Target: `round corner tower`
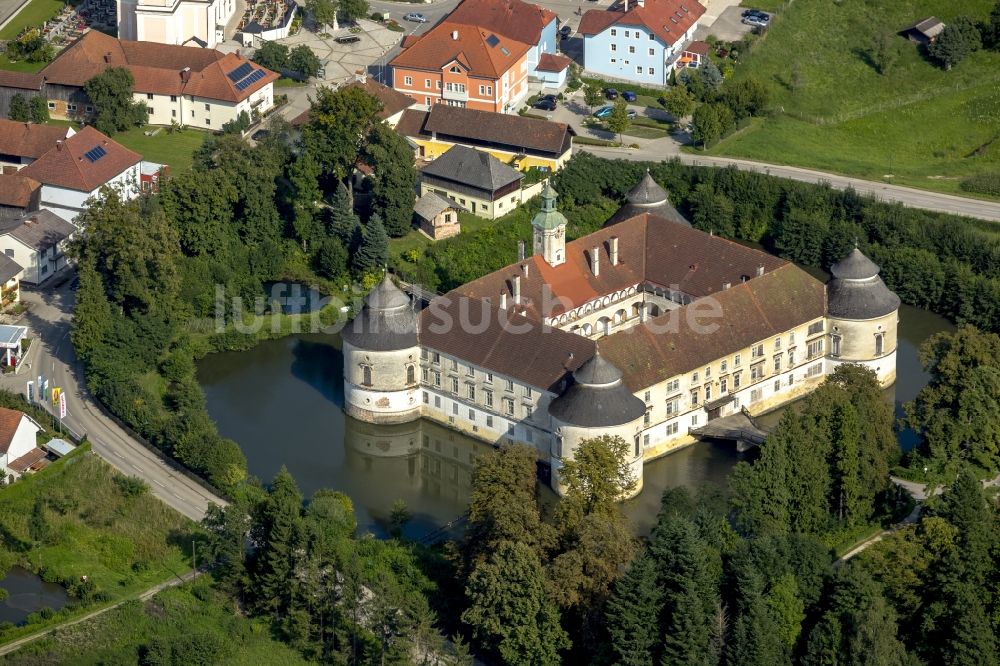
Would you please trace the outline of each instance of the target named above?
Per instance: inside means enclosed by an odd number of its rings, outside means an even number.
[[[548,409],[556,438],[551,457],[551,486],[560,495],[564,492],[558,476],[563,460],[572,460],[581,443],[585,440],[607,435],[621,437],[629,446],[628,463],[637,484],[627,498],[637,496],[643,487],[643,459],[639,436],[646,407],[644,402],[631,393],[623,381],[621,371],[595,351],[595,355],[572,374],[572,381],[566,390],[551,402]]]
[[[896,379],[896,362],[899,297],[884,284],[879,275],[880,268],[856,247],[847,256],[831,267],[832,278],[827,286],[827,310],[831,343],[829,353],[833,368],[842,363],[857,363],[873,369],[883,387],[891,385]]]
[[[670,202],[667,191],[658,184],[647,169],[642,179],[627,193],[625,204],[610,218],[602,226],[607,227],[643,214],[650,214],[684,226],[691,227],[691,223],[682,216]]]
[[[358,420],[379,424],[408,422],[418,418],[421,413],[419,390],[420,353],[417,332],[417,317],[410,298],[395,285],[387,275],[366,297],[362,310],[342,331],[345,412]]]

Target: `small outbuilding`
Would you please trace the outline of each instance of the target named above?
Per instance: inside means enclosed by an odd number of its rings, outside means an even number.
[[[898,34],[905,37],[910,40],[922,44],[929,44],[935,41],[939,34],[943,31],[945,24],[935,16],[931,16],[901,30]]]
[[[458,214],[464,208],[453,199],[431,192],[427,192],[418,199],[414,207],[414,212],[421,232],[434,241],[458,235],[461,230]]]

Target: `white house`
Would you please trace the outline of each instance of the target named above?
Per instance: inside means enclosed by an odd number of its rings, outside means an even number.
[[[74,225],[49,210],[39,210],[16,220],[8,220],[0,221],[0,251],[6,257],[24,268],[20,279],[31,284],[41,284],[66,265],[67,259],[65,253],[67,244],[77,229]]]
[[[237,0],[117,0],[118,34],[121,39],[156,42],[161,44],[182,45],[192,43],[203,47],[214,48],[226,39],[225,30],[227,24],[232,18],[237,8]]]
[[[126,148],[90,126],[85,127],[65,141],[58,141],[54,147],[22,170],[20,174],[38,180],[42,185],[40,206],[71,222],[85,209],[87,200],[100,194],[101,187],[108,186],[117,190],[122,198],[128,200],[136,197],[139,193],[141,155]]]
[[[585,13],[578,28],[584,39],[584,66],[586,71],[603,76],[641,84],[662,86],[668,83],[670,74],[681,57],[684,45],[691,40],[706,9],[696,0],[624,0],[609,10],[590,10]]]
[[[32,457],[35,451],[42,451],[42,458],[46,457],[43,450],[37,448],[36,437],[41,428],[36,422],[20,411],[0,407],[0,470],[6,475],[20,476],[25,468],[26,457]]]

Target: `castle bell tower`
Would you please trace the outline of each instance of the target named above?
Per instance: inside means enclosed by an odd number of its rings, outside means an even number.
[[[565,263],[565,248],[566,240],[565,236],[567,223],[565,216],[557,210],[556,201],[558,194],[547,180],[541,193],[542,201],[542,207],[532,220],[533,232],[533,254],[542,256],[547,263],[552,266],[557,266]]]

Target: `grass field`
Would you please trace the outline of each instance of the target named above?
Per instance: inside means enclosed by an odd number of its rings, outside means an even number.
[[[32,0],[29,5],[23,8],[9,24],[0,30],[0,40],[9,40],[14,38],[27,26],[40,26],[60,12],[65,4],[62,0]]]
[[[115,480],[121,476],[84,446],[68,456],[0,491],[0,572],[18,564],[36,572],[44,571],[43,578],[54,582],[77,583],[84,575],[96,586],[91,595],[91,603],[109,603],[146,589],[188,569],[191,562],[187,553],[197,529],[195,525],[170,509],[147,491],[130,497]],[[28,523],[38,498],[44,502],[44,513],[49,535],[42,543],[32,539]],[[0,643],[37,629],[40,624],[0,631]],[[77,613],[78,609],[62,612],[54,618]]]
[[[994,0],[967,0],[960,4],[945,0],[903,0],[875,5],[862,0],[844,0],[840,2],[796,2],[783,9],[745,63],[736,69],[736,77],[755,77],[771,87],[775,114],[717,144],[710,152],[773,162],[831,170],[867,178],[956,193],[961,177],[982,171],[1000,170],[1000,53],[979,51],[947,73],[925,60],[914,44],[894,35],[896,31],[920,18],[935,15],[946,22],[963,12],[983,21]],[[879,75],[870,63],[871,46],[878,34],[890,34],[898,58],[886,75]],[[772,10],[768,3],[751,3]]]
[[[167,129],[145,126],[114,135],[114,139],[128,148],[141,154],[145,160],[171,165],[174,172],[190,168],[194,153],[209,134],[200,130],[189,128],[179,132],[169,133]],[[155,136],[146,136],[144,131],[160,129]]]
[[[206,580],[164,591],[146,602],[130,602],[98,617],[58,631],[0,659],[0,663],[19,664],[48,664],[71,663],[79,666],[103,664],[136,664],[154,641],[173,647],[175,657],[171,663],[196,663],[221,665],[266,664],[276,666],[291,666],[308,663],[291,648],[272,639],[265,624],[236,615],[232,612],[233,602],[209,587]],[[194,656],[198,661],[179,661],[178,648],[185,651],[182,656]]]

